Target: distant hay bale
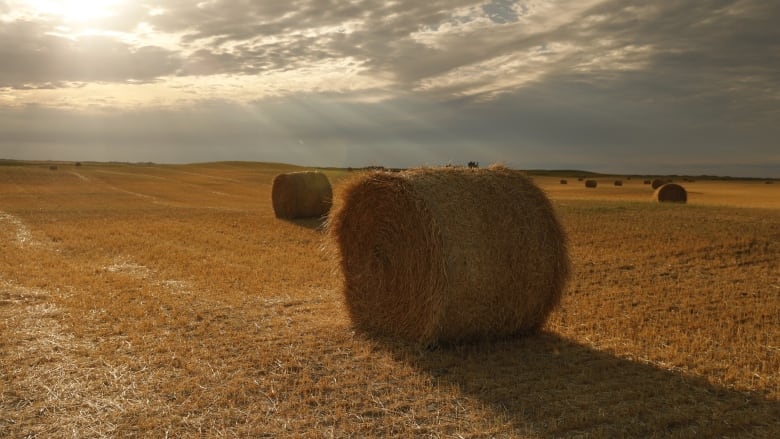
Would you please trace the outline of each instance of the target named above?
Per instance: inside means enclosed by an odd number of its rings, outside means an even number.
[[[279,174],[274,178],[272,188],[272,204],[276,217],[286,219],[321,217],[327,214],[330,209],[332,201],[332,189],[329,180],[323,173],[314,171]]]
[[[623,186],[623,182],[620,180],[616,180],[615,182],[614,180],[614,185],[617,186]]]
[[[58,170],[58,166],[54,165],[48,167],[50,168],[48,169],[53,170]]]
[[[565,179],[561,179],[560,182],[560,184],[568,184],[568,181]]]
[[[668,202],[687,203],[687,191],[680,185],[673,183],[666,183],[655,190],[654,199],[659,202]]]
[[[569,271],[569,263],[564,232],[546,195],[520,172],[500,167],[485,169],[449,168],[416,169],[397,173],[377,172],[359,176],[342,186],[340,206],[331,213],[328,227],[344,277],[344,296],[351,320],[357,328],[373,333],[395,336],[425,344],[499,337],[534,331],[544,324],[550,312],[558,305]]]
[[[667,181],[660,179],[653,179],[651,183],[651,187],[654,189],[657,189],[664,184],[668,182]]]
[[[595,180],[586,180],[585,183],[585,187],[588,188],[595,188],[598,186],[598,182]]]
[[[651,180],[644,180],[643,184],[648,185],[652,184],[651,183]]]

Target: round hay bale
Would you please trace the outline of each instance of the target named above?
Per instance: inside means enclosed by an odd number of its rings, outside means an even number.
[[[659,202],[670,202],[687,203],[687,191],[680,185],[673,183],[666,183],[655,190],[654,199]]]
[[[453,342],[506,336],[534,331],[544,324],[550,312],[558,305],[569,271],[569,263],[564,232],[546,195],[520,172],[500,167],[485,169],[429,168],[393,173],[378,172],[361,176],[343,185],[340,206],[329,217],[329,234],[335,245],[344,279],[344,296],[351,320],[356,327],[367,332],[395,336],[427,345],[439,342]]]
[[[661,179],[653,179],[651,183],[651,187],[654,189],[657,189],[664,184],[666,184],[668,181]]]
[[[652,184],[651,183],[651,180],[644,180],[643,184],[648,185]]]
[[[598,182],[595,180],[586,180],[585,183],[585,187],[588,188],[595,188],[598,186]]]
[[[561,179],[560,182],[560,184],[564,184],[562,185],[568,184],[568,181],[565,179]]]
[[[276,217],[286,219],[321,217],[329,212],[332,202],[332,188],[328,179],[323,173],[314,171],[279,174],[274,178],[272,186],[272,204]]]
[[[623,186],[623,182],[620,180],[616,180],[615,182],[614,180],[614,185],[617,186]]]

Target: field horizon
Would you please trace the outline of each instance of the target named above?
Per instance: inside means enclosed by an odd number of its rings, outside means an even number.
[[[403,170],[412,168],[395,168],[387,166],[368,165],[361,167],[337,167],[278,162],[235,160],[228,160],[174,163],[153,162],[103,161],[45,160],[33,160],[0,158],[0,166],[60,166],[90,165],[147,166],[204,166],[226,164],[241,164],[272,167],[288,167],[292,169],[335,171],[354,171],[382,169],[387,170]],[[689,173],[685,174],[675,173],[660,174],[646,173],[610,173],[598,172],[582,169],[532,169],[512,168],[523,171],[532,176],[571,177],[659,178],[684,178],[705,180],[742,181],[780,181],[779,177],[754,177]],[[422,164],[417,167],[431,167],[448,166],[448,164],[429,165]],[[449,164],[449,166],[468,166],[465,164]]]
[[[340,184],[350,170],[252,162],[217,162],[180,165],[0,160],[0,436],[7,437],[409,437],[776,437],[780,427],[780,186],[760,179],[676,176],[689,192],[688,204],[655,203],[644,176],[603,175],[576,171],[525,171],[550,198],[568,236],[573,270],[561,304],[538,335],[426,349],[354,330],[343,305],[342,282],[320,219],[286,221],[275,218],[271,204],[271,182],[276,173],[320,168],[333,183],[338,205]],[[587,190],[578,177],[597,178],[599,187]]]

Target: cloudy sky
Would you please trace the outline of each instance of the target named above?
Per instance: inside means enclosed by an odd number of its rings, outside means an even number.
[[[316,166],[403,166],[500,162],[523,169],[577,169],[621,173],[674,173],[780,177],[780,1],[671,0],[658,2],[602,0],[287,0],[164,0],[154,1],[0,0],[0,158],[179,163],[226,160],[274,161]]]

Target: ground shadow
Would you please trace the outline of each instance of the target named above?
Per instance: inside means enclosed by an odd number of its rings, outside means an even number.
[[[520,433],[546,437],[776,437],[780,432],[780,401],[770,400],[760,394],[741,392],[710,384],[704,379],[617,357],[562,338],[551,332],[514,339],[425,350],[395,342],[379,341],[400,361],[405,361],[429,376],[438,385],[457,385],[463,394],[485,402]]]
[[[295,225],[313,230],[320,231],[324,231],[327,221],[327,217],[314,217],[310,218],[286,219],[282,219],[287,222]]]

